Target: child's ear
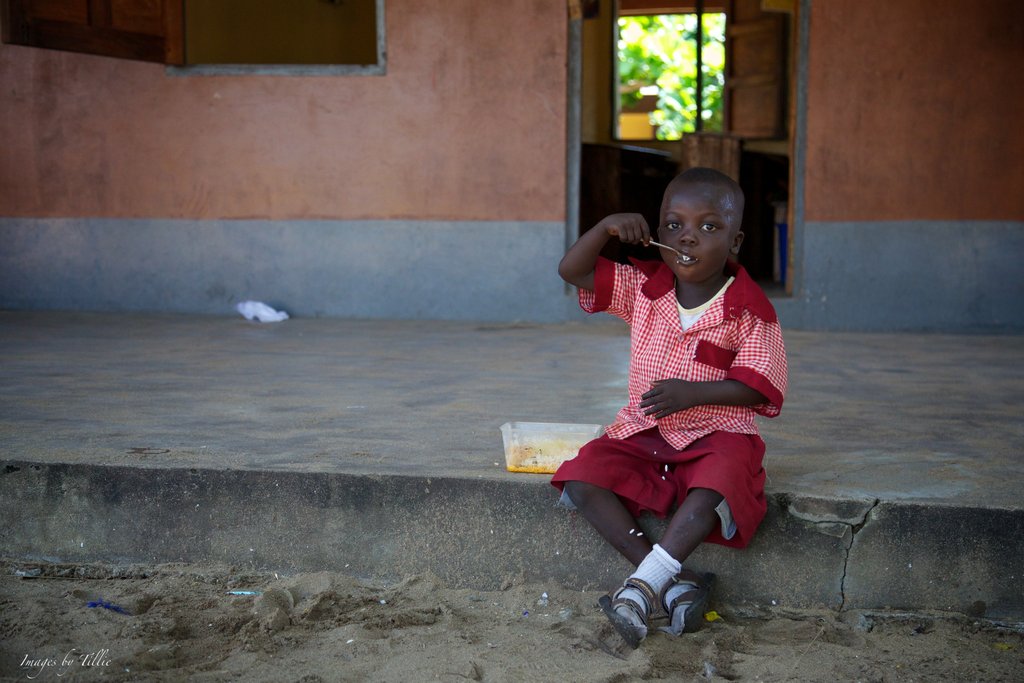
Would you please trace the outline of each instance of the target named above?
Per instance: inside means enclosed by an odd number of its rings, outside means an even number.
[[[744,234],[742,231],[738,231],[734,236],[732,246],[731,244],[730,252],[734,255],[738,254],[742,243],[744,238]]]

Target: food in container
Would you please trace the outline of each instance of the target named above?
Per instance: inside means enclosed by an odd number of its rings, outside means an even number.
[[[509,422],[501,426],[507,470],[513,472],[544,473],[554,473],[562,462],[574,457],[583,445],[601,435],[603,429],[603,425],[589,424],[519,422]]]

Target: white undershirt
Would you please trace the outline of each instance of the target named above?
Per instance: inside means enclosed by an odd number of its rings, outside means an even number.
[[[705,311],[711,306],[714,301],[724,294],[724,293],[734,280],[734,277],[729,277],[727,281],[717,293],[707,301],[696,308],[690,309],[685,308],[676,300],[682,328],[685,331],[694,325]]]

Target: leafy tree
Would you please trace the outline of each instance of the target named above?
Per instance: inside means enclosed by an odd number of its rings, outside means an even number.
[[[642,90],[657,89],[657,107],[651,114],[651,122],[656,128],[656,138],[663,140],[679,139],[683,133],[695,131],[697,114],[696,71],[696,35],[697,21],[695,13],[668,15],[632,16],[619,18],[618,54],[620,107],[623,111],[635,108],[643,96]],[[703,14],[703,62],[702,129],[706,131],[721,131],[725,52],[724,48],[725,14]]]

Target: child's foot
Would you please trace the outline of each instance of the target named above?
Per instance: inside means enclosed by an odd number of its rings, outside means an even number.
[[[635,649],[646,636],[648,632],[648,620],[653,607],[656,603],[655,591],[647,582],[635,577],[626,578],[622,587],[610,596],[602,596],[599,600],[600,606],[611,623],[629,646]]]
[[[660,601],[669,617],[669,625],[658,629],[675,636],[695,631],[702,626],[704,613],[715,577],[712,573],[699,574],[683,569],[664,587]]]

